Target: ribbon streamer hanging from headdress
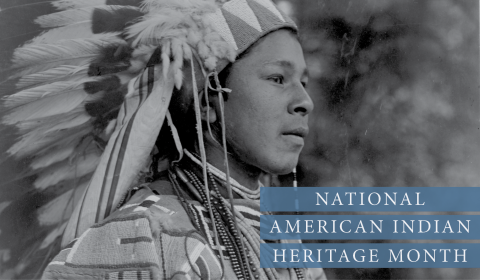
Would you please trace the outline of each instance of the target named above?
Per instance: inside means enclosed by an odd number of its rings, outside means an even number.
[[[118,115],[116,128],[111,137],[101,158],[98,166],[83,196],[77,205],[67,226],[63,238],[62,245],[76,238],[92,225],[104,219],[114,210],[121,198],[127,191],[145,166],[164,121],[170,101],[174,85],[174,73],[170,68],[166,75],[161,74],[162,65],[148,67],[135,79],[130,82],[129,91]]]

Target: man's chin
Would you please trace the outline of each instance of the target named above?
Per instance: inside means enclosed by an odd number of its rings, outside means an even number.
[[[285,175],[293,172],[293,169],[297,166],[298,162],[298,155],[289,160],[290,161],[281,161],[283,162],[269,168],[271,170],[264,170],[268,173],[276,175]]]

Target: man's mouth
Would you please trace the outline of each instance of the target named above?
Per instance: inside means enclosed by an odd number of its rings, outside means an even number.
[[[309,131],[308,128],[303,127],[299,127],[288,131],[282,134],[285,135],[290,135],[299,137],[304,138],[307,136]]]

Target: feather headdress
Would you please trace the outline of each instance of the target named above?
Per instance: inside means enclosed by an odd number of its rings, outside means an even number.
[[[0,210],[2,218],[16,213],[28,203],[35,203],[35,207],[28,207],[30,220],[28,228],[36,230],[22,235],[24,248],[16,244],[0,243],[0,278],[12,278],[24,273],[25,268],[35,263],[35,252],[43,251],[42,255],[46,260],[56,241],[63,235],[63,244],[78,236],[89,227],[109,215],[146,165],[165,119],[172,125],[168,108],[174,87],[181,88],[185,80],[197,84],[195,72],[187,73],[182,72],[184,63],[198,63],[205,75],[214,70],[218,71],[261,37],[279,28],[297,29],[295,24],[268,0],[238,0],[226,1],[204,0],[68,0],[33,1],[22,0],[0,3],[0,25],[2,48],[2,88],[3,125],[15,128],[18,138],[5,152],[12,158],[26,162],[25,170],[13,182],[3,183]],[[10,192],[20,182],[33,187],[29,190]],[[6,234],[6,222],[0,234]]]

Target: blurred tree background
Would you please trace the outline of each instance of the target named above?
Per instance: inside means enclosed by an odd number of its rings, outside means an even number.
[[[293,0],[276,2],[299,21],[306,58],[310,73],[309,91],[316,106],[310,120],[311,133],[299,164],[300,185],[304,186],[421,187],[463,186],[480,187],[479,64],[479,2],[475,0]],[[480,271],[472,269],[346,269],[328,269],[330,279],[480,279]]]

